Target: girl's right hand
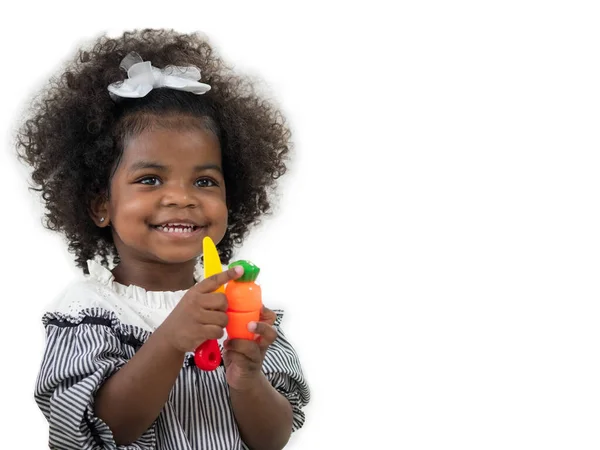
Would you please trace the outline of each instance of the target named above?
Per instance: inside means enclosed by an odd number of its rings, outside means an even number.
[[[243,273],[243,268],[236,266],[232,268],[205,279],[191,288],[182,298],[174,309],[159,328],[165,340],[175,349],[183,353],[194,350],[203,342],[210,339],[218,339],[224,335],[224,329],[228,322],[227,311],[227,302],[225,294],[214,292],[221,286],[232,280],[239,278]]]

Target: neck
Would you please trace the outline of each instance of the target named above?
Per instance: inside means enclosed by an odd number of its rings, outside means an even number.
[[[193,275],[196,262],[194,259],[183,263],[171,264],[147,261],[121,261],[112,271],[115,281],[126,286],[135,285],[140,287],[148,291],[175,291],[188,289],[194,285],[195,281]]]

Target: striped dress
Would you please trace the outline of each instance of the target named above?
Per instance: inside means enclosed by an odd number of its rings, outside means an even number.
[[[54,302],[42,319],[46,332],[46,346],[35,389],[35,399],[49,423],[49,446],[53,449],[69,450],[96,449],[145,450],[246,449],[239,432],[229,400],[229,393],[223,365],[210,372],[200,370],[195,366],[192,352],[187,354],[183,366],[166,403],[155,422],[134,444],[117,446],[107,425],[95,415],[93,405],[95,394],[104,381],[127,363],[130,359],[168,315],[186,291],[168,292],[150,292],[136,286],[125,286],[115,282],[111,272],[96,262],[88,261],[90,274],[71,284]],[[288,399],[293,409],[293,432],[304,424],[304,414],[301,408],[308,403],[310,394],[296,353],[286,338],[280,326],[284,312],[276,309],[277,318],[274,325],[279,337],[267,350],[262,370],[274,388]]]

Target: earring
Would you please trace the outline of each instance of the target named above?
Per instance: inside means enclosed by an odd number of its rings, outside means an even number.
[[[104,222],[105,218],[104,220],[104,217],[101,217],[100,220],[101,223]]]

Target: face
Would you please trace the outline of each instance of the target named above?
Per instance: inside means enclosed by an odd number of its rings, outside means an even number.
[[[111,182],[107,212],[113,232],[113,238],[122,262],[134,260],[173,264],[187,262],[196,258],[202,253],[202,241],[205,236],[210,236],[216,244],[223,238],[227,228],[227,215],[226,196],[219,142],[213,133],[196,128],[180,129],[163,129],[156,127],[143,132],[126,143],[123,155]]]

